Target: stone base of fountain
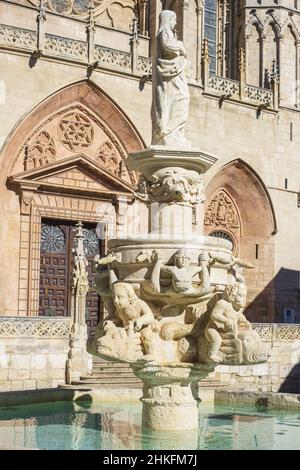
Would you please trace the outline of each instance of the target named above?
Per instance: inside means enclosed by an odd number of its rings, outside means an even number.
[[[198,429],[198,404],[197,387],[196,383],[205,378],[208,374],[214,370],[215,366],[208,364],[159,364],[142,362],[131,366],[136,376],[140,378],[143,382],[143,396],[141,399],[143,405],[142,422],[143,428],[155,430],[159,431],[194,430]],[[195,385],[195,391],[193,391],[193,385]]]

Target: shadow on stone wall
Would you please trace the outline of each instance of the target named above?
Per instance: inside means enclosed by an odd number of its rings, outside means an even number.
[[[300,363],[295,365],[280,387],[278,391],[278,392],[285,393],[294,393],[299,394],[300,392]]]
[[[253,322],[266,322],[287,323],[284,320],[284,309],[295,309],[295,319],[294,323],[300,323],[300,271],[281,268],[275,277],[266,286],[262,292],[257,295],[253,301],[248,305],[245,312],[248,319]],[[254,292],[249,290],[249,296],[252,297]]]

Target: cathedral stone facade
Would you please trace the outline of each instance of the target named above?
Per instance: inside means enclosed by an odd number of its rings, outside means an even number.
[[[218,161],[205,175],[205,204],[204,225],[206,234],[222,237],[232,241],[235,255],[253,264],[254,268],[245,274],[249,288],[247,316],[253,323],[300,321],[300,252],[297,248],[300,223],[299,195],[300,101],[300,2],[292,0],[4,0],[0,2],[0,242],[0,317],[9,317],[68,317],[70,313],[70,285],[72,274],[75,224],[80,220],[84,225],[90,280],[92,276],[92,261],[95,255],[105,253],[108,238],[126,233],[147,231],[146,207],[133,195],[138,176],[126,167],[128,153],[145,149],[151,139],[151,58],[161,9],[171,9],[177,13],[177,33],[187,46],[190,69],[189,81],[191,104],[186,134],[192,145],[217,157]],[[87,296],[87,325],[92,332],[102,314],[101,302],[92,289]],[[196,234],[199,220],[195,212],[193,228]]]

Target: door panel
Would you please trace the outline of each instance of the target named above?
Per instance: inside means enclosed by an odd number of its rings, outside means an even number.
[[[74,267],[74,255],[76,228],[74,222],[65,222],[44,219],[42,222],[41,235],[40,281],[40,289],[39,316],[70,316],[72,271]],[[88,277],[90,284],[90,288],[92,288],[92,265],[94,257],[101,252],[101,244],[96,234],[96,225],[88,224],[84,224],[84,231],[85,239],[84,244],[86,255],[88,262]],[[100,301],[99,297],[94,290],[90,289],[87,295],[86,304],[86,318],[89,334],[92,334],[99,320],[100,310]]]

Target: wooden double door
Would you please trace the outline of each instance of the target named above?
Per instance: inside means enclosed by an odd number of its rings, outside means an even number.
[[[74,266],[74,254],[76,229],[75,222],[58,221],[46,219],[43,219],[41,229],[40,277],[39,304],[39,316],[70,316],[71,300],[71,290],[72,274]],[[88,328],[90,334],[92,334],[100,318],[101,304],[100,298],[92,288],[92,264],[95,256],[102,251],[101,242],[97,236],[95,224],[87,224],[83,223],[85,239],[84,242],[86,257],[88,261],[88,275],[91,288],[87,295],[86,304],[86,320]]]

